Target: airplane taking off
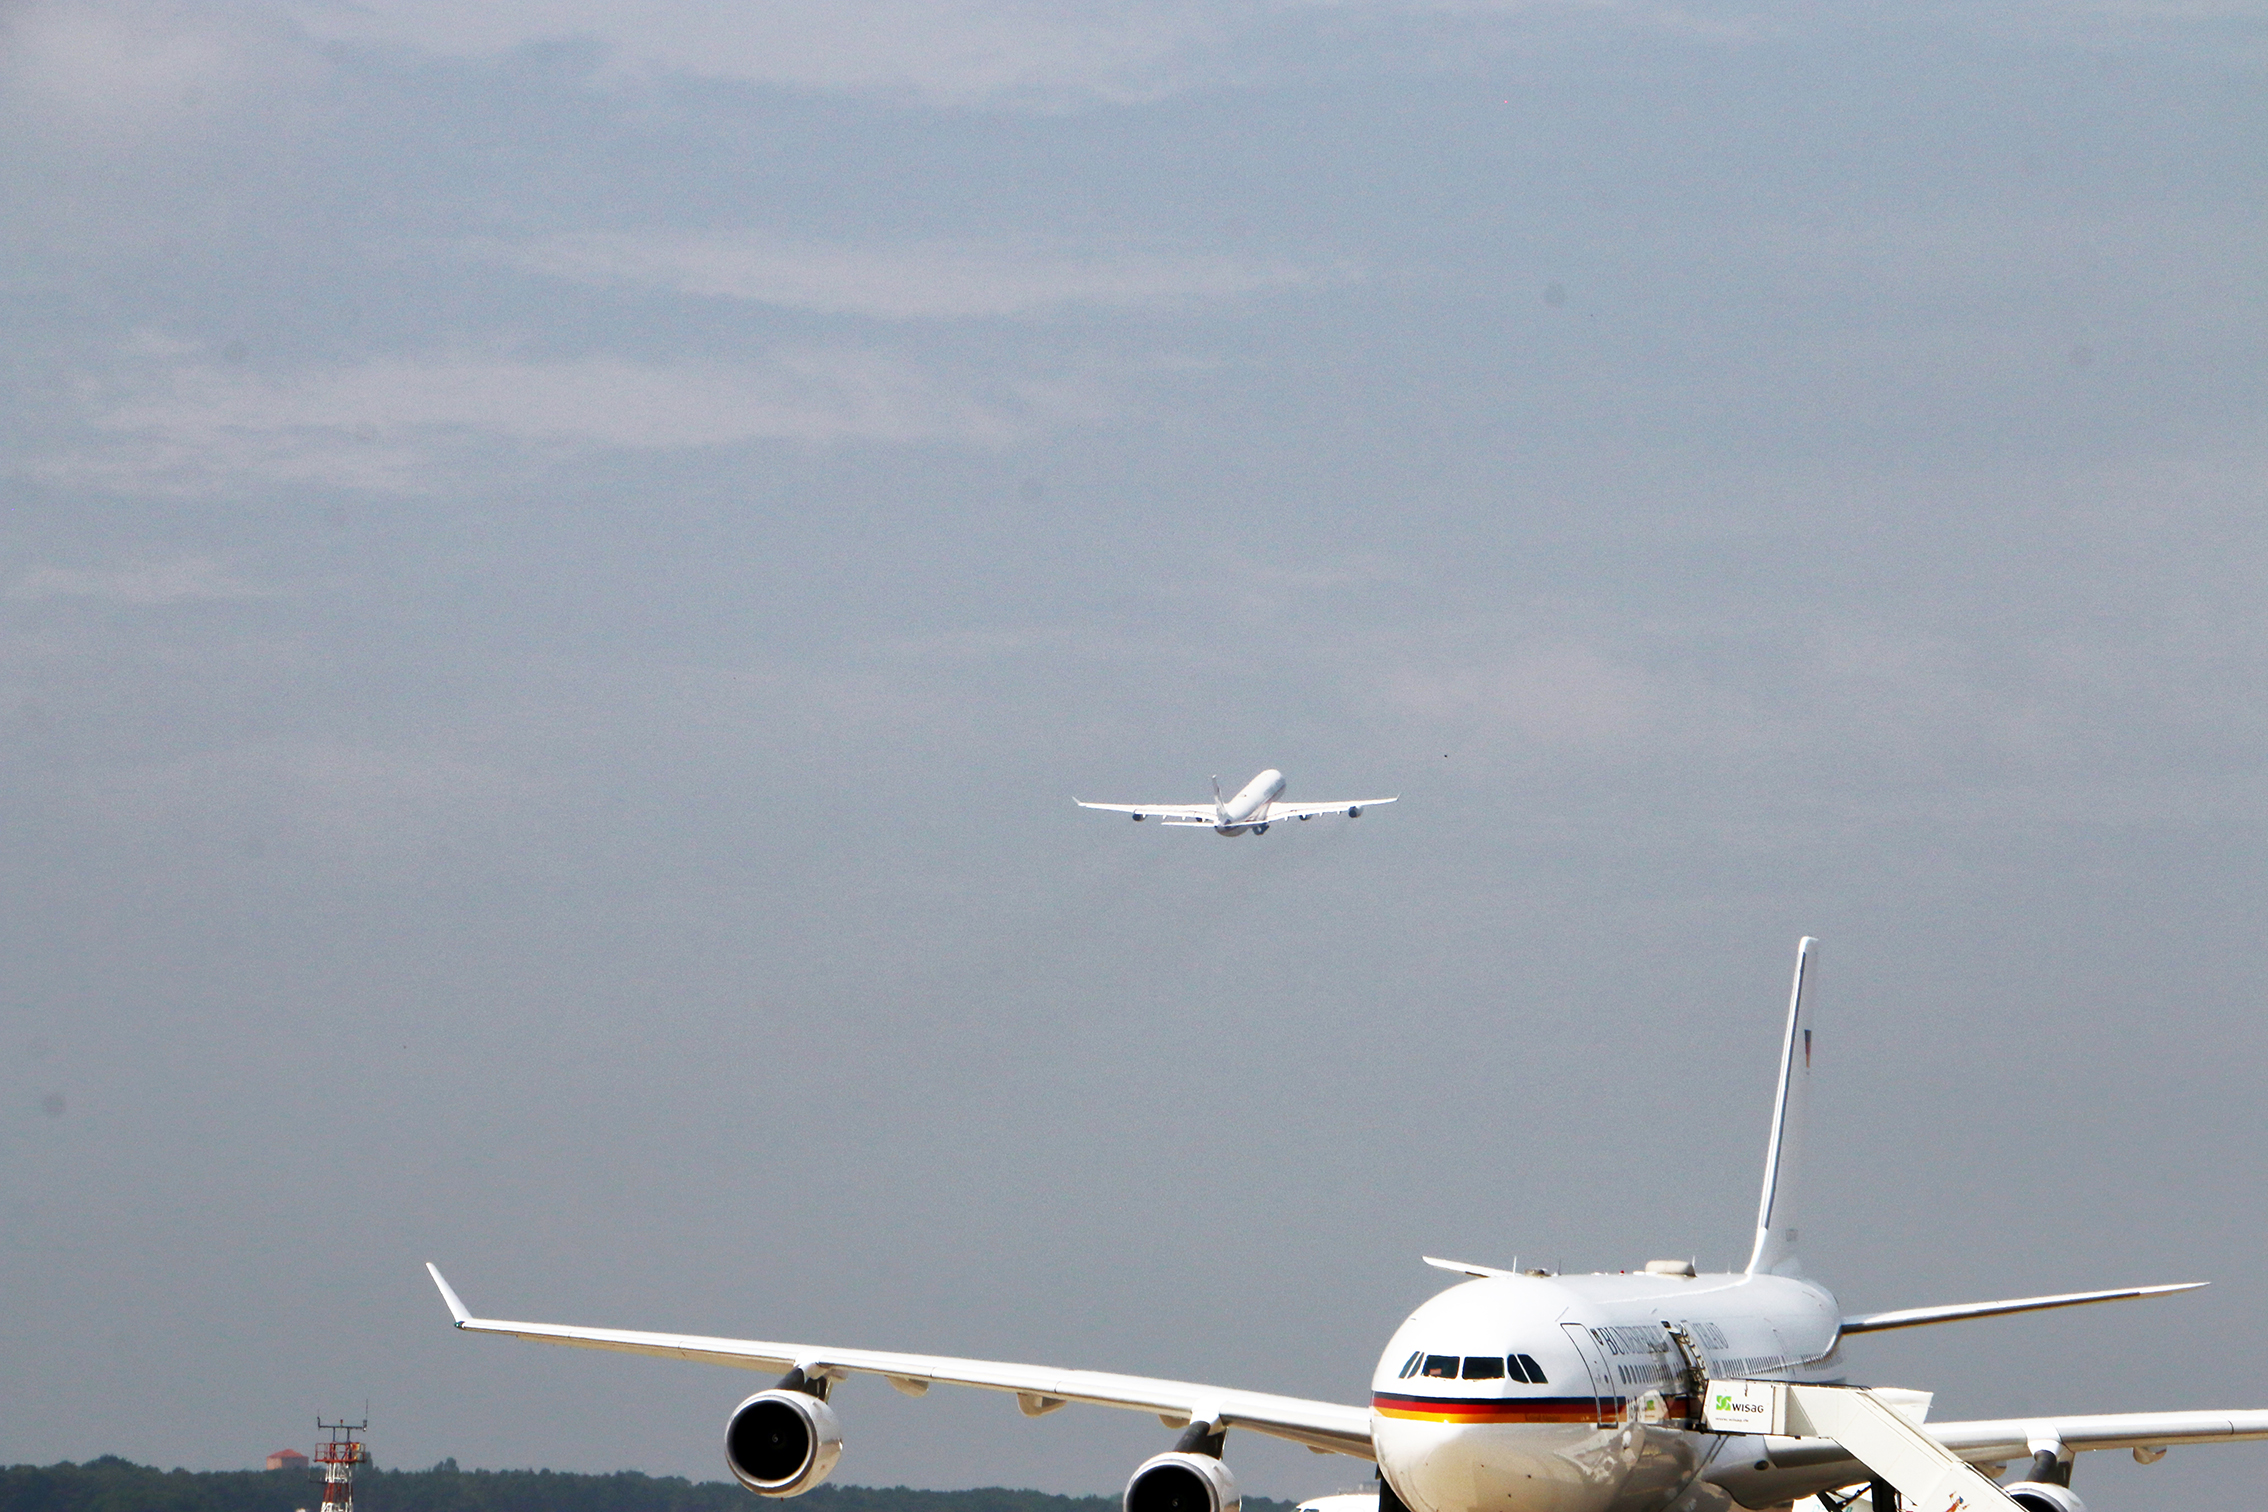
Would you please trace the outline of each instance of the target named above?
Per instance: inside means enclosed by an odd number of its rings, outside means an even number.
[[[2190,1290],[2194,1282],[1847,1315],[1798,1265],[1797,1176],[1813,1061],[1816,942],[1799,943],[1752,1252],[1743,1271],[1699,1274],[1687,1260],[1653,1261],[1636,1271],[1579,1276],[1425,1259],[1467,1279],[1423,1303],[1388,1339],[1363,1406],[1119,1374],[896,1352],[494,1320],[474,1317],[434,1266],[427,1266],[459,1330],[782,1373],[776,1384],[743,1400],[725,1424],[725,1463],[742,1485],[765,1497],[797,1496],[827,1480],[843,1449],[832,1389],[854,1375],[878,1375],[913,1397],[939,1382],[1011,1392],[1032,1418],[1076,1402],[1151,1412],[1181,1436],[1173,1449],[1141,1463],[1125,1488],[1124,1512],[1239,1512],[1239,1491],[1222,1457],[1228,1430],[1242,1429],[1377,1463],[1376,1512],[1721,1512],[1785,1507],[1807,1496],[1838,1512],[1865,1496],[1877,1512],[2085,1512],[2069,1485],[2076,1452],[2123,1448],[2150,1464],[2175,1445],[2268,1438],[2268,1410],[2172,1411],[1928,1423],[1929,1393],[1849,1386],[1843,1341],[1871,1332]],[[2027,1468],[2006,1487],[1991,1481],[2016,1462]]]
[[[1169,826],[1207,827],[1222,835],[1265,834],[1271,823],[1293,819],[1305,821],[1321,815],[1339,814],[1358,819],[1366,809],[1398,801],[1398,797],[1297,804],[1277,802],[1287,783],[1282,772],[1270,768],[1258,774],[1232,798],[1223,799],[1217,774],[1212,780],[1215,798],[1213,804],[1108,804],[1073,800],[1080,807],[1129,814],[1136,823],[1152,817]]]

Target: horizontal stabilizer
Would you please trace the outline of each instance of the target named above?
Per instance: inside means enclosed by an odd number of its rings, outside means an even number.
[[[2112,1301],[2171,1294],[2200,1288],[2210,1283],[2169,1284],[1910,1309],[1850,1316],[1841,1319],[1841,1332],[1847,1335]]]
[[[1431,1256],[1422,1256],[1423,1263],[1434,1268],[1475,1278],[1497,1278],[1518,1276],[1519,1272]]]

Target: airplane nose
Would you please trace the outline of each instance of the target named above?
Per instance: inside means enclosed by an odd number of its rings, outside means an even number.
[[[1374,1436],[1398,1496],[1412,1512],[1471,1512],[1480,1507],[1515,1512],[1611,1512],[1621,1480],[1589,1429],[1579,1434],[1499,1426],[1394,1423],[1375,1425],[1385,1431]]]

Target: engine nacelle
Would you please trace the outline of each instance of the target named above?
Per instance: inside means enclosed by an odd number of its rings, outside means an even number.
[[[1173,1451],[1156,1455],[1137,1468],[1127,1484],[1123,1499],[1123,1512],[1239,1512],[1241,1497],[1233,1475],[1221,1460],[1210,1455]]]
[[[842,1451],[841,1425],[826,1401],[802,1391],[776,1388],[751,1395],[735,1409],[728,1421],[725,1438],[725,1458],[734,1478],[753,1492],[767,1497],[792,1497],[822,1484],[835,1467]]]
[[[2002,1488],[2007,1496],[2028,1512],[2085,1512],[2084,1502],[2067,1486],[2041,1481],[2022,1481],[2008,1484]]]

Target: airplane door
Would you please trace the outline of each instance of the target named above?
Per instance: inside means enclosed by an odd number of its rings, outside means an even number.
[[[1595,1421],[1601,1426],[1611,1426],[1619,1420],[1621,1399],[1611,1366],[1600,1347],[1587,1328],[1576,1323],[1562,1323],[1564,1329],[1591,1377],[1595,1406]]]
[[[1704,1349],[1694,1334],[1690,1323],[1671,1324],[1665,1320],[1664,1324],[1677,1360],[1675,1394],[1682,1397],[1687,1405],[1687,1426],[1699,1429],[1704,1419],[1703,1397],[1707,1383],[1713,1372]]]

